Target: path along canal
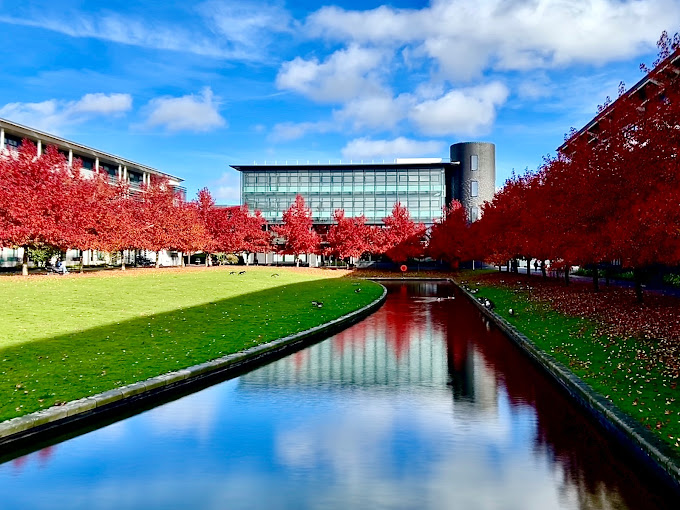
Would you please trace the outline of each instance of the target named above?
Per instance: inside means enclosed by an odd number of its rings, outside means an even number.
[[[317,344],[244,375],[66,441],[0,464],[0,509],[82,508],[88,509],[208,508],[319,509],[385,508],[528,509],[677,508],[677,499],[656,484],[643,465],[629,458],[498,331],[450,284],[442,282],[389,283],[386,305],[364,321]]]

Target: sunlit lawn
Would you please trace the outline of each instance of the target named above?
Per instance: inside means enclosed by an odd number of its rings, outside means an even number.
[[[669,444],[680,458],[680,397],[677,387],[678,378],[676,370],[677,360],[673,364],[670,357],[676,354],[662,351],[668,340],[639,338],[632,329],[629,335],[612,334],[612,325],[583,313],[576,315],[553,309],[563,297],[558,289],[554,289],[551,298],[552,304],[542,299],[537,299],[537,295],[546,296],[548,289],[537,290],[542,284],[540,277],[518,278],[505,274],[502,283],[482,279],[471,285],[481,288],[477,296],[489,298],[495,305],[495,311],[516,327],[538,346],[570,369],[594,389]],[[599,295],[591,297],[598,300],[598,307],[590,307],[601,316],[608,313],[614,317],[622,313],[614,303],[607,312],[605,299]],[[580,298],[580,309],[588,309],[589,289],[575,290]],[[617,333],[623,331],[618,323]],[[509,309],[513,309],[514,315],[509,315]],[[566,291],[563,299],[569,299]],[[634,301],[631,293],[628,301]]]
[[[383,289],[371,282],[340,278],[347,273],[340,271],[300,270],[271,267],[228,268],[148,270],[84,275],[15,277],[0,278],[0,292],[3,297],[3,306],[0,312],[0,420],[6,419],[110,389],[206,361],[315,326],[359,308],[377,298]],[[323,301],[323,307],[312,306],[311,301]]]

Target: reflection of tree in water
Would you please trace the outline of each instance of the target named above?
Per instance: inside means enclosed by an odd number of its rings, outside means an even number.
[[[457,305],[445,308],[432,306],[433,321],[445,326],[447,333],[447,358],[455,399],[459,398],[456,393],[473,379],[470,373],[470,360],[473,352],[480,354],[499,386],[504,385],[513,407],[530,406],[536,410],[537,427],[536,448],[547,451],[564,472],[564,494],[568,494],[571,486],[579,493],[579,508],[673,508],[663,501],[673,501],[669,494],[639,461],[623,454],[622,447],[609,438],[573,403],[499,331],[492,327],[487,329],[487,322],[471,303],[462,298],[456,301]]]
[[[17,474],[21,472],[27,464],[29,460],[37,460],[40,467],[44,467],[48,465],[51,458],[56,450],[56,445],[46,447],[36,452],[13,459],[11,463],[14,472]]]

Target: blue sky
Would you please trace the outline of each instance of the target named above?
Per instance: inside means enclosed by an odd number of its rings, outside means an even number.
[[[316,2],[200,1],[32,1],[0,0],[0,116],[184,177],[190,196],[206,185],[221,204],[238,203],[238,175],[228,165],[291,160],[391,160],[396,157],[447,157],[450,143],[480,140],[497,144],[497,187],[513,172],[537,168],[544,155],[553,153],[571,126],[579,128],[589,120],[608,94],[614,97],[620,80],[631,86],[642,77],[638,64],[652,62],[656,53],[655,43],[663,29],[673,33],[680,25],[680,0],[449,0],[376,2],[372,1]]]

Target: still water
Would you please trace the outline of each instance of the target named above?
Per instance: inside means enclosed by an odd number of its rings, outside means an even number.
[[[82,508],[87,509],[211,508],[318,509],[386,508],[525,509],[678,508],[646,476],[642,466],[617,454],[622,449],[611,442],[498,332],[448,283],[388,284],[388,299],[383,308],[364,321],[316,345],[254,371],[138,415],[0,465],[0,509]]]

